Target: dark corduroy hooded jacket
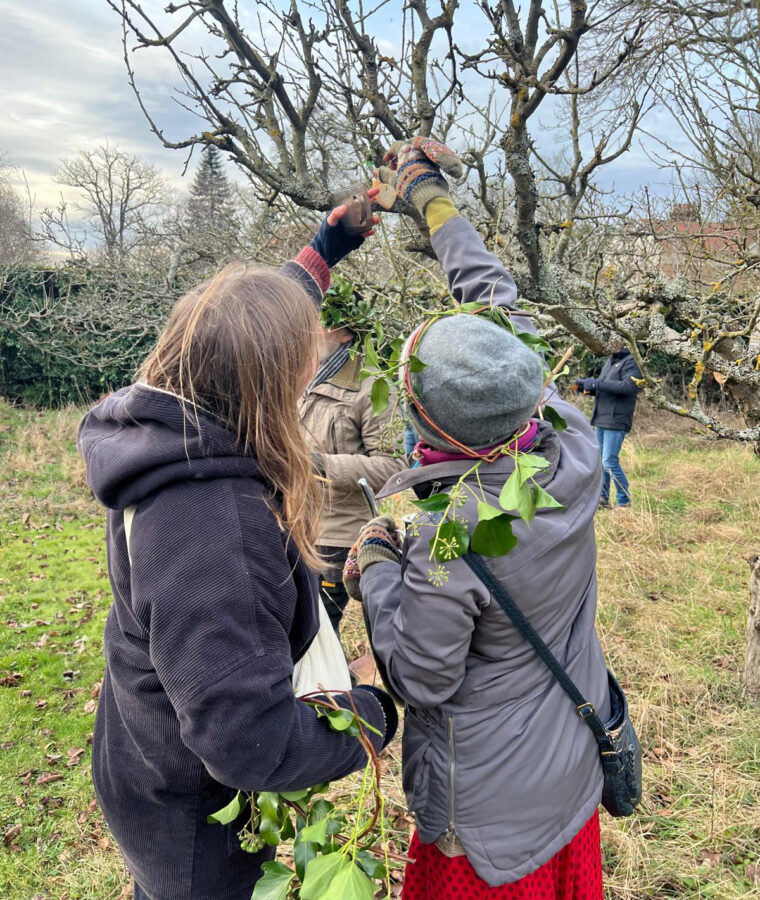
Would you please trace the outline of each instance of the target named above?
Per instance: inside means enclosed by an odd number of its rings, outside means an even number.
[[[93,777],[104,815],[134,877],[153,900],[248,900],[269,852],[249,855],[240,850],[236,834],[245,820],[226,826],[207,824],[207,816],[230,802],[236,790],[293,790],[343,776],[361,766],[366,758],[357,740],[331,732],[313,710],[294,698],[291,681],[293,662],[304,654],[319,625],[314,581],[269,509],[272,499],[254,458],[241,454],[232,434],[213,418],[199,414],[200,433],[176,396],[138,383],[109,396],[87,414],[80,427],[79,444],[93,493],[107,508],[107,552],[114,599],[105,630],[106,669],[93,738]],[[359,713],[382,732],[386,728],[382,706],[370,692],[353,691]],[[137,504],[130,537],[131,564],[124,529],[124,509]]]

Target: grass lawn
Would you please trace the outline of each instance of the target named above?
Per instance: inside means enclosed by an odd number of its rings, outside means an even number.
[[[627,690],[645,750],[645,799],[636,818],[616,822],[602,814],[607,900],[679,897],[726,899],[760,896],[760,714],[742,703],[740,685],[748,601],[746,556],[760,550],[760,463],[747,448],[703,440],[670,419],[640,417],[638,430],[624,443],[623,461],[633,487],[634,509],[623,512],[602,512],[598,515],[600,631],[610,664]],[[102,667],[102,628],[111,601],[105,561],[103,512],[89,496],[74,443],[77,410],[40,413],[15,409],[0,403],[0,503],[2,527],[0,557],[0,821],[5,839],[0,861],[1,900],[110,900],[131,897],[130,881],[95,804],[90,777],[90,743]],[[385,791],[391,800],[397,834],[408,832],[400,786],[400,744],[396,740],[387,758]],[[351,657],[366,652],[358,608],[353,604],[343,635]],[[350,792],[353,781],[349,778],[335,789]]]

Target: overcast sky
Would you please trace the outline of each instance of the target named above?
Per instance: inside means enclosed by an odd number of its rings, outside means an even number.
[[[23,169],[39,207],[55,203],[62,189],[51,180],[58,159],[86,148],[92,149],[108,141],[160,167],[173,180],[179,181],[184,159],[180,152],[164,150],[149,130],[128,84],[122,53],[119,20],[103,0],[0,0],[0,93],[1,101],[0,149],[9,153],[13,163]],[[169,98],[169,91],[158,90],[162,84],[173,85],[176,76],[172,64],[158,52],[144,58],[146,92],[161,121],[171,129],[192,118]]]
[[[0,0],[0,150],[10,154],[11,161],[25,172],[38,208],[55,204],[62,189],[51,180],[59,158],[109,142],[134,153],[158,166],[178,186],[185,157],[181,151],[165,150],[150,131],[129,87],[122,54],[120,21],[104,0]],[[140,54],[140,82],[144,97],[169,136],[183,136],[197,129],[197,121],[172,100],[170,87],[177,83],[176,70],[166,54],[149,50]],[[652,178],[653,168],[638,141],[635,147],[616,164],[613,178],[620,190],[629,191]],[[163,8],[165,2],[149,2],[148,7]]]

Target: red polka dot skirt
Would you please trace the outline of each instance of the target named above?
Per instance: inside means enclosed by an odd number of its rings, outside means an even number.
[[[407,864],[403,887],[402,900],[497,900],[603,900],[599,815],[598,810],[572,840],[544,865],[515,882],[492,888],[476,874],[466,856],[448,858],[433,844],[422,844],[415,832],[409,852],[412,862]]]

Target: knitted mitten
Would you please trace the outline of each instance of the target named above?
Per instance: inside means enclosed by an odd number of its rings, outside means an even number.
[[[360,571],[357,558],[357,543],[350,548],[342,573],[342,580],[347,593],[349,597],[360,602],[362,601],[360,589]]]
[[[322,258],[329,268],[333,268],[341,260],[363,244],[365,239],[361,234],[349,235],[339,224],[329,225],[325,217],[317,232],[308,245]]]
[[[357,545],[357,559],[359,570],[363,574],[367,568],[377,562],[386,561],[400,562],[400,551],[398,538],[396,534],[396,525],[394,519],[387,514],[373,519],[361,530]]]
[[[420,214],[424,216],[425,208],[430,201],[438,197],[448,197],[449,193],[448,185],[440,170],[457,179],[462,173],[462,166],[457,156],[445,145],[430,138],[418,136],[409,142],[396,141],[383,159],[390,164],[378,169],[378,177],[382,182],[393,186],[397,194],[417,209]]]

